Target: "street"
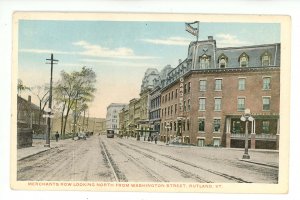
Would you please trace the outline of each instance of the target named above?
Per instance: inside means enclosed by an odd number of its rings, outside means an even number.
[[[251,159],[248,161],[241,160],[243,153],[243,149],[233,149],[204,147],[165,145],[160,142],[157,144],[141,141],[137,141],[133,138],[128,139],[112,138],[107,138],[104,136],[93,135],[85,140],[69,140],[56,147],[40,153],[18,161],[17,179],[23,181],[90,181],[113,182],[189,182],[212,183],[278,183],[278,152],[274,151],[250,151]]]

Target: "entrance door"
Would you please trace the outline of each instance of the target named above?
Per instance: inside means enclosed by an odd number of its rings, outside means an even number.
[[[204,145],[204,139],[198,139],[198,145],[199,147],[203,147]]]
[[[217,138],[213,140],[213,146],[218,147],[220,146],[220,139],[217,139]]]

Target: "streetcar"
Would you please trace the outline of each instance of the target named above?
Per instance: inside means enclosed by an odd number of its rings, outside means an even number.
[[[107,138],[114,138],[114,130],[110,129],[108,130],[107,131]]]

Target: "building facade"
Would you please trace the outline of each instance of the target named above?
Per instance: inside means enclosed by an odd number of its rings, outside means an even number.
[[[127,104],[119,103],[112,103],[107,107],[106,122],[106,129],[110,129],[114,130],[115,134],[119,134],[119,113],[126,105]]]
[[[168,73],[166,86],[161,89],[161,112],[160,139],[164,141],[173,141],[175,138],[181,142],[201,146],[244,147],[244,142],[245,123],[240,120],[246,108],[250,109],[255,120],[249,124],[248,129],[251,133],[249,137],[249,141],[251,148],[261,148],[278,149],[279,135],[279,111],[280,89],[280,44],[259,45],[242,47],[226,48],[216,48],[216,41],[210,36],[207,41],[192,42],[189,47],[188,57],[174,69]]]

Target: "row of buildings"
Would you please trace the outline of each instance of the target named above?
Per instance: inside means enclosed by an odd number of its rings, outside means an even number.
[[[140,98],[133,98],[127,105],[122,104],[116,112],[117,123],[116,128],[119,134],[126,135],[147,137],[156,134],[161,141],[183,143],[202,146],[244,147],[245,141],[245,123],[240,119],[246,109],[250,109],[253,121],[248,124],[249,136],[248,141],[251,148],[279,149],[279,129],[280,85],[280,43],[237,47],[217,48],[217,41],[210,36],[207,40],[191,42],[188,48],[187,58],[179,61],[178,65],[174,68],[168,65],[160,71],[154,68],[150,68],[146,71],[141,85]]]

